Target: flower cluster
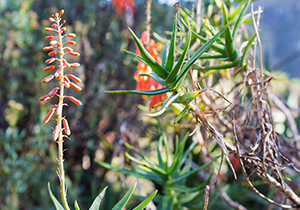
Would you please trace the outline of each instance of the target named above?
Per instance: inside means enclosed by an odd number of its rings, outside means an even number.
[[[122,12],[128,10],[126,9],[130,9],[130,11],[133,15],[134,11],[134,4],[132,0],[113,0],[112,5],[116,7],[116,10],[118,14],[121,14]]]
[[[137,85],[136,90],[153,90],[162,88],[163,86],[159,83],[150,77],[146,76],[140,76],[140,74],[148,74],[153,72],[153,70],[147,65],[140,61],[138,61],[137,71],[136,71],[134,75],[134,79],[137,81]],[[160,43],[155,43],[154,39],[149,39],[149,46],[147,47],[150,54],[160,65],[162,63],[161,59],[158,54],[157,49],[159,47]],[[159,94],[157,95],[151,96],[150,108],[151,108],[158,103],[163,101],[163,99],[167,97],[166,94]],[[141,41],[145,46],[147,38],[147,34],[146,31],[144,31],[141,36],[140,42]],[[136,51],[136,55],[140,55],[139,49],[137,47]],[[143,98],[145,99],[148,97],[144,95],[143,94]]]
[[[57,141],[63,141],[63,130],[66,135],[70,135],[71,131],[68,122],[66,118],[62,116],[62,109],[65,104],[63,99],[67,98],[71,101],[77,105],[82,105],[81,101],[72,96],[68,96],[64,94],[64,88],[72,88],[80,92],[82,88],[76,83],[81,83],[81,79],[76,76],[72,74],[65,74],[64,71],[67,68],[75,68],[81,65],[78,63],[70,63],[63,57],[66,55],[70,55],[76,57],[80,55],[78,52],[74,52],[70,46],[75,45],[76,41],[69,40],[62,41],[67,38],[73,38],[77,35],[73,33],[65,33],[66,29],[64,25],[67,21],[60,19],[64,12],[64,10],[61,10],[60,13],[52,14],[52,17],[48,19],[52,23],[51,27],[47,27],[44,29],[48,32],[53,33],[45,38],[50,41],[50,45],[43,48],[44,51],[49,51],[48,55],[51,57],[44,62],[49,65],[43,69],[46,72],[52,72],[51,74],[43,79],[43,83],[47,83],[54,79],[59,81],[58,87],[54,87],[49,93],[45,95],[40,97],[39,101],[46,101],[56,96],[58,97],[58,104],[53,105],[53,107],[42,121],[47,124],[55,113],[57,116],[57,123],[54,129],[52,140]]]

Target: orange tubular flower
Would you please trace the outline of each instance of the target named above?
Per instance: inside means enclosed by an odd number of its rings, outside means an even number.
[[[116,7],[116,10],[118,14],[122,14],[122,12],[129,8],[131,13],[133,14],[134,12],[134,4],[132,0],[113,0],[112,5]]]
[[[152,73],[153,71],[149,66],[140,61],[138,61],[137,71],[136,71],[134,75],[134,79],[137,81],[137,85],[136,90],[152,90],[159,89],[163,87],[162,85],[151,78],[146,76],[138,76],[141,74],[145,74]],[[159,45],[159,43],[155,43],[154,39],[150,39],[149,42],[149,48],[148,50],[151,56],[160,64],[162,63],[161,59],[158,54],[157,49]],[[149,106],[151,109],[154,105],[159,103],[163,101],[163,99],[167,96],[165,92],[164,94],[162,94],[151,96],[151,101]],[[145,46],[146,38],[147,40],[147,35],[146,31],[144,31],[141,36],[141,41]],[[136,52],[136,54],[141,55],[137,47]],[[145,99],[148,97],[144,95],[143,98]]]

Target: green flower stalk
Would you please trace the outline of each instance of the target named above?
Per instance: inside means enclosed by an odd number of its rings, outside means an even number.
[[[64,139],[68,137],[71,133],[68,121],[63,115],[63,106],[65,106],[64,99],[67,98],[77,105],[82,105],[82,102],[74,97],[65,95],[64,91],[65,87],[68,88],[72,87],[72,88],[80,92],[81,88],[76,82],[82,82],[79,78],[71,74],[65,74],[64,72],[66,68],[75,68],[81,65],[78,63],[68,63],[64,57],[66,55],[77,56],[81,55],[77,52],[74,52],[72,48],[67,45],[76,45],[75,41],[70,40],[62,41],[66,38],[74,38],[76,35],[72,33],[65,34],[66,29],[63,25],[67,22],[61,18],[65,10],[61,10],[60,13],[52,14],[52,17],[48,19],[52,23],[51,27],[46,27],[45,30],[53,34],[46,37],[46,39],[50,41],[50,45],[43,48],[44,51],[51,51],[47,54],[51,57],[44,62],[50,66],[44,68],[44,72],[55,72],[41,80],[45,83],[52,81],[55,78],[59,83],[58,87],[53,88],[47,95],[40,97],[40,101],[46,101],[56,96],[58,97],[58,103],[54,105],[44,119],[43,123],[48,123],[56,112],[56,124],[54,129],[52,138],[58,145],[58,175],[60,183],[62,203],[65,209],[70,209],[68,205],[66,189],[63,153],[63,147]]]

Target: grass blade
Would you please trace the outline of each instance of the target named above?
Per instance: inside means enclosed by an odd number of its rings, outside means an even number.
[[[165,93],[170,91],[170,89],[166,87],[163,88],[154,90],[142,90],[144,91],[140,90],[118,90],[108,91],[104,91],[107,93],[120,94],[124,93],[125,94],[130,94],[147,95],[156,95]]]
[[[136,207],[132,210],[143,210],[151,201],[155,196],[156,195],[158,191],[156,189],[154,192],[141,203]]]
[[[105,187],[97,197],[96,197],[91,206],[89,209],[90,210],[99,210],[100,206],[101,203],[106,191],[108,187]]]
[[[175,59],[175,51],[176,45],[177,29],[177,16],[176,14],[173,25],[173,30],[171,38],[170,46],[167,60],[166,64],[165,69],[170,72],[172,70]]]
[[[50,197],[53,202],[56,209],[57,210],[64,210],[63,206],[62,206],[53,194],[51,190],[50,184],[48,181],[48,190]]]
[[[122,210],[124,208],[131,197],[135,188],[136,188],[137,183],[135,183],[125,195],[113,208],[112,210]]]

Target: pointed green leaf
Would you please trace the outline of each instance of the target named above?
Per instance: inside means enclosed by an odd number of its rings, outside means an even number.
[[[167,42],[164,48],[162,56],[162,64],[165,69],[165,67],[167,59],[167,55],[169,46],[169,42]]]
[[[178,88],[178,87],[183,80],[186,76],[190,67],[194,64],[201,55],[210,47],[213,42],[215,42],[218,37],[221,36],[228,27],[229,25],[227,24],[212,38],[201,47],[188,61],[184,66],[182,70],[178,76],[177,75],[176,83],[176,87],[174,88]]]
[[[168,188],[168,189],[173,190],[177,192],[181,192],[188,193],[199,191],[205,188],[206,186],[210,181],[213,175],[212,173],[209,178],[204,182],[200,185],[196,187],[188,187],[181,185],[175,185]]]
[[[225,31],[225,42],[226,50],[228,57],[230,61],[234,61],[236,60],[238,56],[237,52],[235,48],[234,42],[229,26]],[[223,21],[224,25],[228,25],[228,11],[226,6],[223,2],[222,7]]]
[[[140,61],[146,64],[147,65],[148,65],[146,61],[144,60],[143,59],[143,58],[136,54],[132,52],[125,50],[121,50],[124,52],[135,58]]]
[[[187,20],[188,30],[188,39],[184,51],[181,55],[175,66],[170,72],[170,73],[166,79],[166,83],[169,84],[173,83],[175,79],[183,64],[185,58],[187,54],[189,46],[190,46],[191,38],[191,28],[189,23]],[[172,86],[171,87],[172,89]]]
[[[101,203],[106,191],[108,187],[109,186],[105,187],[97,197],[96,197],[91,206],[89,209],[90,210],[99,210],[100,206]]]
[[[162,169],[155,167],[154,167],[147,165],[144,163],[135,158],[129,154],[127,153],[125,153],[125,156],[130,160],[135,163],[148,169],[152,171],[159,176],[164,179],[166,178],[166,172]]]
[[[171,71],[172,70],[175,59],[175,51],[176,45],[177,29],[177,15],[176,15],[174,20],[173,27],[173,31],[172,33],[170,45],[169,52],[166,65],[165,68],[167,71]]]
[[[141,43],[139,39],[131,29],[129,28],[130,31],[139,49],[141,56],[142,57],[144,61],[146,61],[150,68],[159,76],[164,79],[167,77],[168,73],[162,66],[158,63],[157,62],[148,52],[144,47],[142,43]]]
[[[187,192],[185,196],[180,198],[178,201],[178,203],[184,204],[189,203],[202,193],[201,191],[197,191],[199,192],[188,193]]]
[[[124,208],[131,197],[135,188],[136,188],[137,183],[135,183],[125,195],[113,208],[112,210],[122,210]]]
[[[156,117],[164,113],[166,110],[170,105],[171,104],[179,97],[180,93],[179,91],[178,93],[174,95],[175,94],[173,94],[165,100],[162,106],[161,110],[155,113],[148,113],[145,115],[152,117]]]
[[[125,143],[125,146],[132,151],[138,155],[150,165],[154,167],[157,167],[158,168],[156,163],[154,162],[148,157],[144,155],[139,152],[133,147],[129,144],[127,143]]]
[[[143,210],[151,201],[155,196],[156,195],[158,191],[156,189],[154,192],[141,203],[136,207],[132,210]]]
[[[208,163],[201,166],[192,170],[177,177],[172,180],[172,184],[176,183],[184,179],[185,179],[190,176],[204,169],[210,165],[220,157],[219,155],[218,157]]]
[[[251,48],[252,44],[255,39],[257,35],[255,32],[249,40],[244,50],[241,60],[241,65],[243,65],[248,52],[249,52],[250,48]]]
[[[53,194],[50,187],[50,182],[48,182],[48,190],[50,197],[53,202],[56,209],[57,210],[64,210],[63,206],[62,206]]]
[[[162,147],[161,149],[162,145],[162,139],[163,139],[161,135],[158,142],[157,150],[157,154],[159,165],[161,168],[166,169],[166,165],[163,160],[161,153],[162,153]]]
[[[165,93],[170,91],[170,89],[166,87],[162,87],[164,88],[153,90],[142,90],[144,91],[140,90],[117,90],[109,91],[105,91],[106,93],[121,94],[130,94],[147,95],[156,95]]]
[[[211,49],[225,56],[226,54],[226,50],[225,46],[215,43],[214,42],[211,46]],[[200,35],[193,31],[192,30],[193,35],[203,43],[204,43],[204,44],[208,42],[208,40]]]
[[[179,114],[175,119],[174,122],[174,124],[178,123],[181,118],[184,117],[185,114],[188,113],[188,112],[190,108],[189,107],[185,107]]]
[[[166,84],[164,80],[159,77],[156,73],[152,72],[153,73],[143,74],[139,74],[139,76],[147,76],[152,78],[156,81],[165,86],[166,86]]]
[[[171,166],[168,171],[168,175],[170,175],[176,170],[174,169],[178,169],[178,167],[177,167],[180,161],[180,159],[184,150],[185,145],[188,138],[188,132],[183,139],[180,146],[179,151],[176,153]]]
[[[195,65],[195,69],[198,70],[202,71],[211,70],[223,70],[234,67],[239,66],[241,64],[240,59],[235,60],[234,62],[228,63],[217,65],[205,67],[201,67],[197,65]],[[208,73],[207,71],[205,74]],[[202,76],[203,78],[205,77],[203,76]]]
[[[162,199],[161,210],[173,210],[174,201],[174,197],[170,195],[166,195],[162,197]]]
[[[195,142],[194,140],[193,142],[189,147],[184,153],[181,157],[177,167],[177,169],[181,167],[183,165],[191,151],[197,144],[196,140]]]
[[[235,39],[238,32],[238,30],[240,26],[242,23],[243,17],[244,17],[251,2],[251,0],[247,0],[247,2],[246,3],[242,2],[241,5],[245,4],[244,5],[244,6],[239,16],[235,25],[234,26],[232,34],[233,39]]]
[[[107,169],[117,171],[124,174],[129,175],[135,176],[135,177],[139,178],[148,179],[158,183],[162,183],[162,179],[158,176],[154,174],[149,172],[143,171],[143,173],[130,170],[126,169],[124,169],[112,166],[110,164],[103,162],[98,162],[101,166]]]
[[[76,199],[74,204],[75,210],[80,210],[80,208]]]

